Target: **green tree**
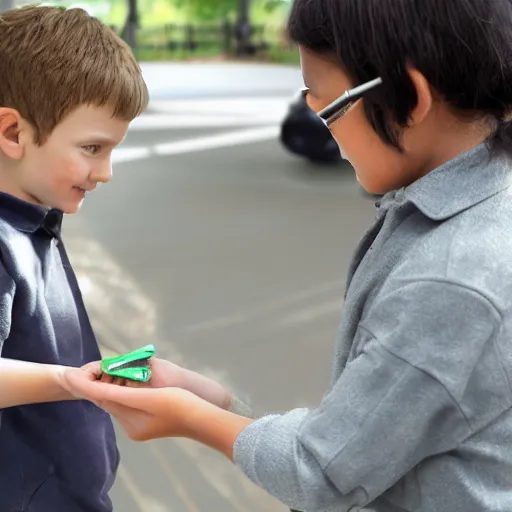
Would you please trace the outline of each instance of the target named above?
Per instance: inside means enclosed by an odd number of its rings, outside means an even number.
[[[289,4],[291,0],[173,0],[174,5],[185,12],[191,18],[199,20],[214,20],[229,17],[242,17],[243,12],[249,4],[262,9],[267,13],[271,13]]]
[[[235,16],[238,12],[239,4],[239,0],[173,0],[174,4],[192,18],[200,20],[211,20]]]

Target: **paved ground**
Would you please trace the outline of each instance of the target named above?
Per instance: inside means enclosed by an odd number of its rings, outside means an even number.
[[[239,69],[231,81],[231,97],[220,94],[220,78],[213,79],[210,97],[206,85],[195,97],[162,93],[154,82],[155,100],[148,114],[134,124],[122,148],[115,155],[114,181],[88,197],[82,213],[65,221],[67,241],[96,330],[106,353],[125,351],[153,341],[161,355],[218,377],[242,393],[250,396],[257,414],[316,404],[329,378],[331,350],[339,317],[345,274],[354,245],[374,216],[372,201],[362,194],[350,168],[316,168],[283,152],[276,139],[277,125],[293,85],[283,86],[285,72],[276,68],[273,88],[264,84],[272,80],[271,70],[259,88],[232,85],[241,80]],[[113,494],[117,512],[279,512],[287,509],[255,487],[222,457],[191,442],[164,440],[142,444],[131,443],[120,432],[119,441],[124,458]],[[180,74],[181,89],[186,89],[187,77]],[[197,86],[195,69],[187,79]],[[172,74],[161,82],[172,83]]]
[[[192,98],[220,96],[227,97],[241,97],[255,94],[262,96],[268,96],[277,93],[285,95],[290,95],[303,85],[300,69],[293,66],[279,66],[271,64],[261,64],[251,63],[243,64],[228,62],[216,63],[191,64],[186,62],[164,63],[142,63],[143,70],[152,99],[173,98]]]

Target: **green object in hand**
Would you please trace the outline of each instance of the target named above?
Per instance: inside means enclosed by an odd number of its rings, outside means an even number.
[[[148,382],[151,378],[151,370],[149,364],[149,360],[155,353],[154,345],[150,344],[126,354],[101,360],[101,369],[103,373],[111,376],[141,382]]]

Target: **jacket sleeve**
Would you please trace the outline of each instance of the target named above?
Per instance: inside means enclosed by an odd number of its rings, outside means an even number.
[[[235,462],[251,480],[291,508],[307,512],[335,512],[357,510],[374,500],[424,459],[452,449],[468,437],[481,411],[464,406],[467,390],[479,391],[478,402],[489,404],[486,395],[495,396],[496,388],[508,385],[499,379],[485,389],[479,383],[478,374],[499,365],[499,355],[493,351],[493,338],[501,316],[488,300],[474,291],[450,283],[425,281],[407,284],[379,300],[360,323],[355,342],[358,352],[318,407],[313,410],[300,409],[281,415],[266,416],[253,423],[240,434],[235,444]]]

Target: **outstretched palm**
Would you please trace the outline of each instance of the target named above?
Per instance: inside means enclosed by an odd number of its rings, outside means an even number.
[[[186,390],[211,403],[226,410],[231,402],[232,394],[219,383],[207,377],[187,369],[185,369],[167,360],[156,358],[151,358],[150,363],[152,374],[150,382],[146,383],[142,383],[114,377],[101,373],[100,362],[94,362],[84,366],[81,370],[87,372],[91,380],[99,379],[104,382],[128,387],[139,388],[180,388]]]
[[[112,377],[101,373],[100,362],[93,362],[82,367],[82,370],[92,373],[102,381],[119,385],[131,387],[148,387],[153,388],[174,387],[178,387],[182,388],[186,387],[187,382],[186,375],[186,370],[175,364],[163,359],[155,358],[150,359],[150,365],[152,373],[152,379],[147,383],[141,383],[119,378]]]

